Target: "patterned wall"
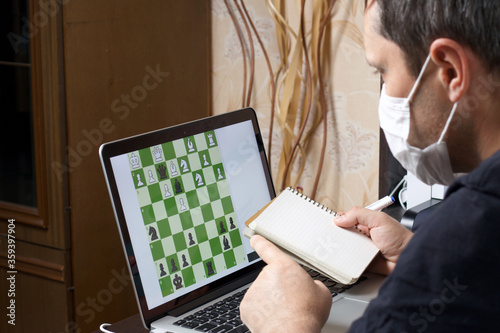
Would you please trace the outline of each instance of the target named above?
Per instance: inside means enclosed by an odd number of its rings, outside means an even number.
[[[324,73],[327,101],[327,143],[325,159],[318,189],[315,198],[336,211],[346,210],[355,205],[367,205],[378,198],[378,178],[379,130],[377,110],[380,80],[378,74],[366,64],[362,40],[364,0],[338,0],[333,9],[333,14],[326,35],[328,39],[324,43],[329,58]],[[241,44],[224,0],[212,0],[212,39],[213,55],[212,92],[214,114],[242,108],[243,71],[243,60]],[[257,112],[266,146],[268,139],[271,109],[269,74],[262,50],[255,40],[255,76],[252,98],[250,104]],[[267,51],[273,68],[277,68],[280,61],[274,20],[269,11],[265,0],[245,0],[245,4]],[[314,132],[306,148],[306,155],[303,174],[296,180],[303,159],[298,158],[292,169],[293,185],[302,187],[305,194],[310,195],[317,172],[324,128],[320,125]],[[282,144],[282,137],[279,125],[275,120],[273,133],[271,154],[273,178],[276,180]],[[287,22],[297,30],[300,21],[298,1],[287,1]],[[311,22],[312,4],[322,0],[308,0],[306,4],[307,22]],[[227,0],[235,13],[233,0]],[[238,25],[244,26],[240,19]]]

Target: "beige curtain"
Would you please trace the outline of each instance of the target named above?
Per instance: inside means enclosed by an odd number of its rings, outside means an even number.
[[[362,40],[364,0],[345,0],[336,2],[327,26],[323,43],[323,54],[328,57],[324,63],[323,73],[327,106],[327,142],[324,162],[315,199],[336,211],[346,210],[355,205],[364,207],[378,198],[379,172],[378,162],[379,154],[379,130],[377,110],[380,82],[379,75],[366,64]],[[243,54],[235,27],[224,0],[212,0],[212,95],[214,114],[242,108],[243,72]],[[254,37],[255,69],[250,106],[256,110],[266,146],[271,122],[271,103],[270,76],[262,49]],[[316,178],[323,139],[323,126],[319,125],[312,133],[311,138],[304,147],[305,156],[298,155],[291,168],[289,185],[302,187],[305,194],[310,195]],[[275,23],[265,0],[244,0],[245,5],[267,51],[273,69],[277,69],[281,62]],[[280,188],[278,177],[283,139],[280,123],[275,120],[272,137],[271,164],[276,190]],[[286,19],[292,30],[299,31],[301,1],[290,1],[286,0]],[[307,0],[305,14],[306,37],[312,35],[312,17],[315,5],[319,0]],[[236,14],[233,0],[226,0]],[[237,17],[239,27],[243,30],[243,21]],[[297,133],[299,129],[298,123],[293,130]],[[245,40],[248,55],[250,47]],[[291,38],[292,52],[295,41]],[[303,90],[299,99],[305,98]],[[282,94],[282,90],[278,95],[278,103]],[[247,67],[250,60],[247,55]]]

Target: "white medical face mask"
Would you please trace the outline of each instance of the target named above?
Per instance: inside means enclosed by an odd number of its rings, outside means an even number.
[[[438,141],[434,143],[422,150],[416,147],[410,146],[407,141],[410,128],[410,102],[418,87],[424,72],[431,58],[430,54],[423,66],[421,71],[408,98],[396,98],[388,96],[385,89],[385,85],[383,86],[379,104],[379,113],[380,125],[384,132],[390,149],[395,158],[400,162],[405,169],[412,173],[423,182],[429,185],[438,184],[449,185],[455,178],[451,165],[446,143],[442,141],[446,132],[456,111],[458,103],[455,103],[446,124]]]

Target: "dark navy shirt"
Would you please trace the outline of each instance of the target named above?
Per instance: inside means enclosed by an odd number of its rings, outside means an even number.
[[[394,271],[386,280],[380,291],[379,296],[370,303],[363,317],[354,323],[348,332],[500,332],[500,150],[468,175],[457,180],[450,186],[445,199],[427,218],[416,232],[408,246],[401,255]]]

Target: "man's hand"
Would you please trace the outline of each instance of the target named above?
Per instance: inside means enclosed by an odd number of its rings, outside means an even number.
[[[250,241],[251,245],[263,260],[268,264],[261,272],[245,295],[240,306],[241,319],[252,332],[320,332],[328,317],[332,301],[331,294],[324,284],[311,278],[304,269],[270,242],[260,236],[253,236]]]
[[[387,275],[392,272],[401,253],[406,247],[413,236],[412,232],[408,230],[397,221],[384,213],[357,207],[354,207],[349,211],[336,218],[335,223],[341,227],[347,228],[356,226],[361,231],[371,238],[380,251],[380,255],[370,265],[369,270],[378,273]]]

